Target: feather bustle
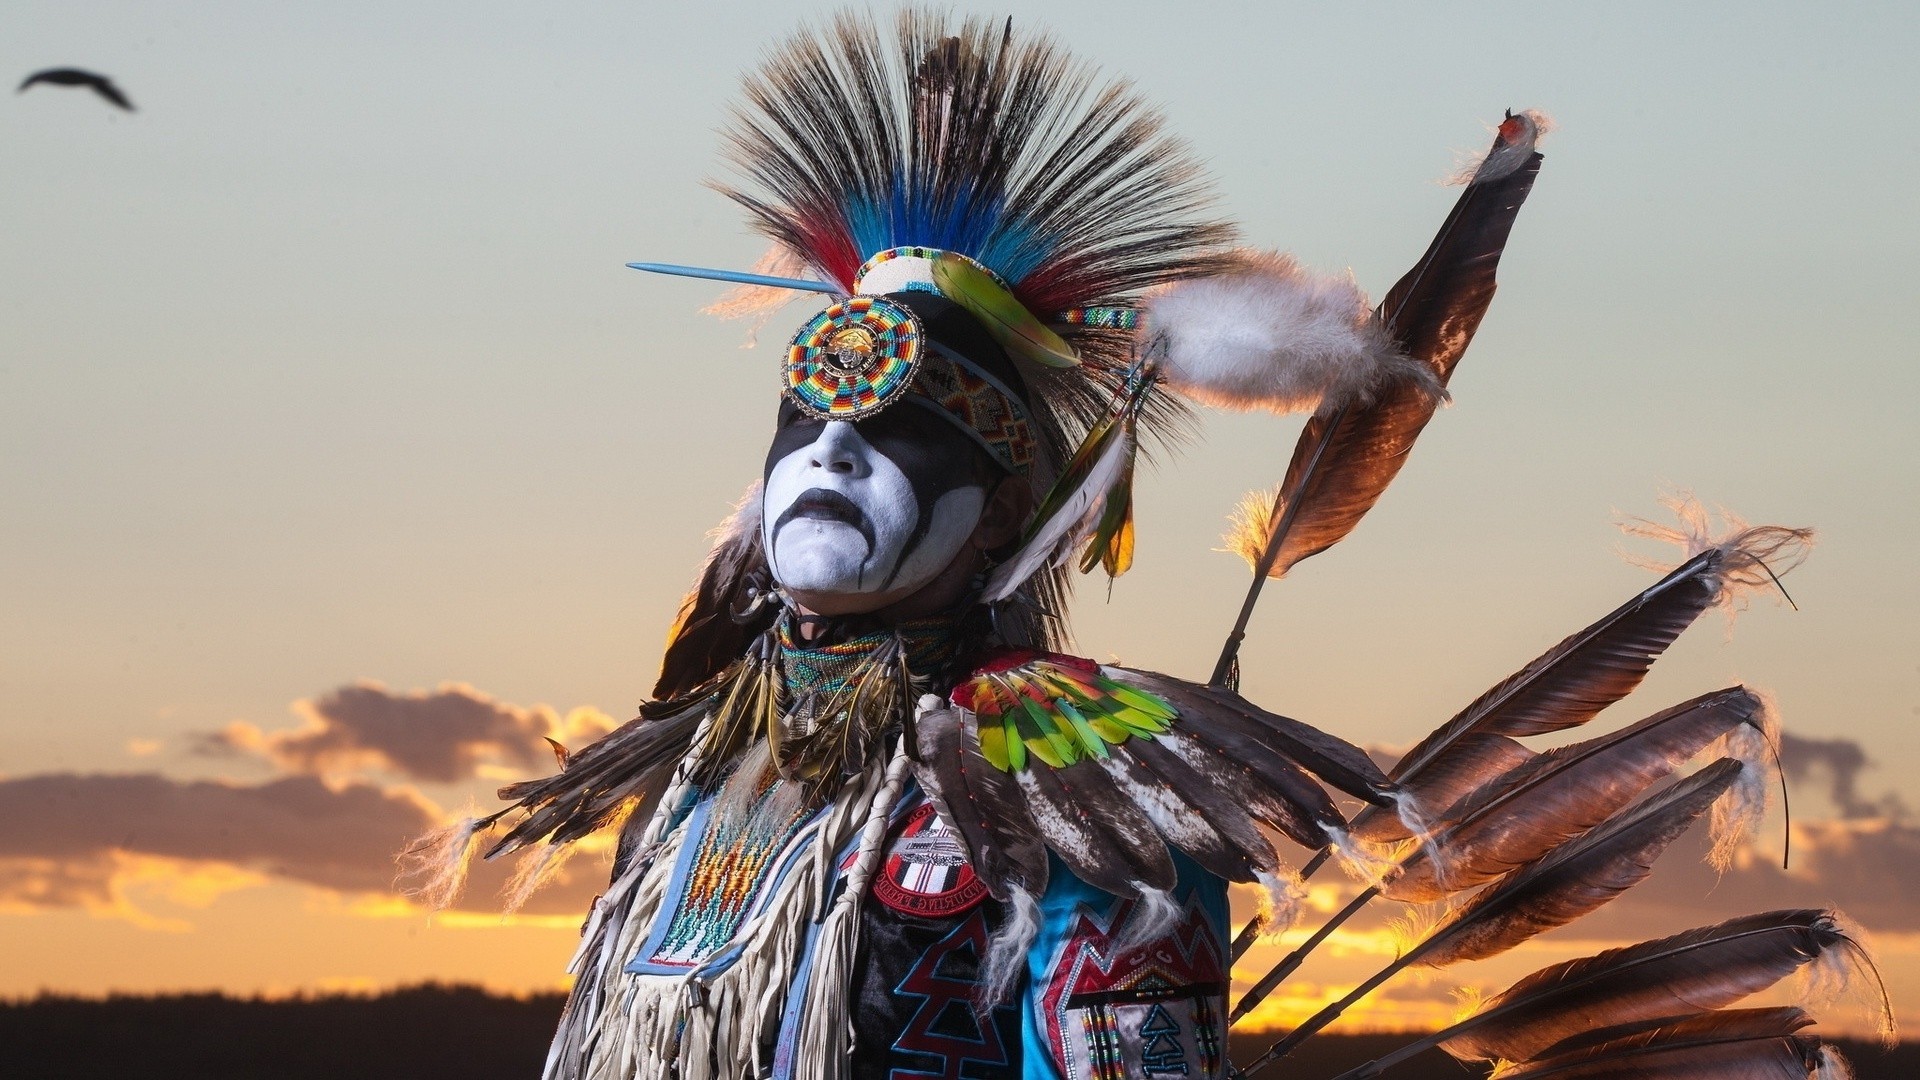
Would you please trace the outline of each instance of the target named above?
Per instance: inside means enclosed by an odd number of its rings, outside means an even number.
[[[1540,734],[1582,724],[1639,685],[1659,654],[1712,602],[1714,591],[1711,573],[1718,557],[1710,552],[1689,560],[1660,582],[1592,624],[1562,641],[1481,695],[1407,753],[1389,774],[1396,782],[1408,783],[1464,740],[1485,735],[1522,736]]]

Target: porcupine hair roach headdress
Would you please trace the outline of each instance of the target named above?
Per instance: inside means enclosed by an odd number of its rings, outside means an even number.
[[[742,282],[749,305],[804,289],[836,298],[803,326],[783,355],[785,394],[804,410],[829,419],[856,419],[905,400],[929,407],[974,437],[1004,468],[1031,484],[1039,506],[1017,551],[990,575],[982,601],[1018,600],[1001,608],[1001,632],[1026,644],[1053,645],[1072,552],[1082,549],[1081,568],[1123,572],[1132,561],[1131,484],[1137,426],[1165,432],[1185,411],[1177,397],[1149,392],[1159,383],[1216,405],[1314,407],[1323,393],[1273,385],[1272,366],[1304,342],[1316,363],[1371,351],[1384,363],[1397,358],[1355,288],[1309,280],[1287,259],[1230,250],[1233,228],[1206,216],[1211,192],[1188,150],[1125,82],[1103,80],[1045,35],[1015,35],[1012,25],[907,10],[889,31],[856,14],[788,40],[750,77],[725,141],[738,178],[718,185],[774,244],[761,266],[776,276],[644,263],[635,268]],[[751,495],[726,526],[675,627],[655,697],[670,697],[703,684],[764,626],[738,617],[766,568]]]

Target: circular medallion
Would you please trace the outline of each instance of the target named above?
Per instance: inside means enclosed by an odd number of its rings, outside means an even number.
[[[957,831],[941,818],[930,801],[911,812],[905,825],[889,846],[880,872],[875,875],[871,887],[874,897],[896,912],[923,917],[949,917],[969,910],[988,897],[987,885],[974,872]]]
[[[879,297],[855,296],[831,305],[803,326],[792,342],[785,361],[784,380],[787,395],[805,411],[825,419],[855,419],[885,407],[910,385],[921,354],[921,331],[917,320],[904,308]]]

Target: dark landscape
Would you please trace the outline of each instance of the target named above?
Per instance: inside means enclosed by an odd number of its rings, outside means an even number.
[[[471,987],[423,985],[374,996],[331,995],[266,1001],[209,994],[87,999],[52,996],[0,1004],[0,1075],[21,1080],[137,1077],[141,1080],[438,1080],[534,1080],[562,1001],[557,993],[514,999]],[[1272,1080],[1321,1080],[1401,1045],[1403,1035],[1358,1035],[1317,1037],[1266,1075]],[[1860,1080],[1907,1080],[1920,1075],[1920,1044],[1904,1045],[1889,1053],[1860,1043],[1844,1045]],[[1466,1080],[1483,1075],[1434,1051],[1387,1073],[1387,1080]],[[1236,1036],[1234,1060],[1251,1061],[1273,1036]]]

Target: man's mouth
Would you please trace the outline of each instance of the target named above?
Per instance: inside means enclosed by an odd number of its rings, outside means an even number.
[[[863,523],[865,515],[858,506],[841,493],[823,488],[813,488],[801,494],[782,516],[782,522],[798,518],[804,519],[837,521],[857,527]]]
[[[779,516],[770,535],[776,542],[780,531],[790,522],[796,520],[831,521],[847,525],[858,531],[865,543],[869,558],[873,553],[877,540],[873,523],[861,508],[842,493],[824,488],[814,488],[801,493]]]

